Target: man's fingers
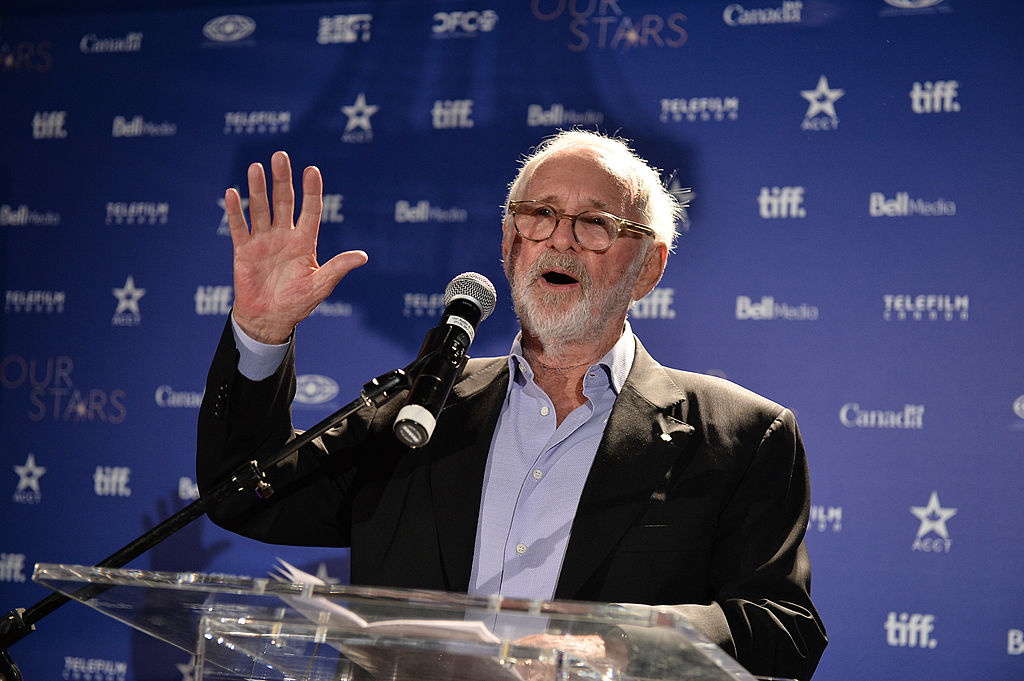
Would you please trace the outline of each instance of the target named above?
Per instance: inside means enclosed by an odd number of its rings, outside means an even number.
[[[231,237],[234,246],[237,247],[244,243],[249,234],[247,225],[241,207],[241,199],[237,190],[233,188],[226,189],[224,200],[225,204],[225,209]]]
[[[253,233],[267,230],[271,225],[271,218],[266,189],[266,178],[262,164],[254,163],[249,166],[247,175],[249,190],[249,210]]]
[[[273,188],[274,222],[279,227],[291,228],[294,217],[294,202],[295,196],[292,181],[290,160],[286,152],[278,151],[273,154],[271,161]]]
[[[317,274],[322,278],[320,285],[325,292],[323,296],[327,296],[344,276],[353,270],[365,264],[368,260],[368,256],[364,251],[358,250],[344,252],[335,256],[321,266]]]
[[[320,170],[314,166],[310,166],[305,169],[302,178],[302,189],[303,193],[301,209],[296,226],[298,230],[309,233],[316,234],[321,216],[322,208],[322,196],[323,184]]]

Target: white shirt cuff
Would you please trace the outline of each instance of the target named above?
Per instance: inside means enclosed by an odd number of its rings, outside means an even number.
[[[241,374],[252,381],[259,381],[271,375],[277,370],[288,351],[290,341],[279,345],[264,344],[249,337],[239,326],[232,315],[231,320],[232,328],[236,346],[239,352],[239,358],[238,369]]]

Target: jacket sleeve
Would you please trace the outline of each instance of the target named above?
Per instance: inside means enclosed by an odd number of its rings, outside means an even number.
[[[755,674],[806,679],[810,678],[827,643],[825,628],[810,598],[810,564],[804,541],[809,513],[809,479],[804,449],[793,413],[784,409],[773,419],[722,508],[710,573],[713,577],[714,600],[710,604],[669,606]]]
[[[348,546],[350,531],[347,486],[352,476],[351,458],[342,454],[327,457],[327,452],[342,449],[353,441],[360,425],[347,425],[304,447],[277,465],[264,470],[275,491],[269,499],[260,500],[253,491],[245,490],[234,494],[207,511],[211,521],[227,529],[267,543],[301,545]],[[277,452],[296,435],[291,423],[290,405],[295,392],[294,341],[278,371],[261,381],[251,381],[237,371],[238,355],[229,320],[221,337],[209,373],[198,420],[196,471],[200,494],[206,494],[216,485],[227,479],[240,465],[250,460],[263,461]],[[362,423],[359,418],[352,418],[352,424]]]

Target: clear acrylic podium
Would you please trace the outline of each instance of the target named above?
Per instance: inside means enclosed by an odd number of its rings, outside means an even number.
[[[432,591],[354,587],[266,578],[101,568],[38,563],[33,580],[195,656],[194,681],[260,680],[351,681],[562,681],[576,680],[751,681],[755,678],[675,614],[642,606],[475,597]]]

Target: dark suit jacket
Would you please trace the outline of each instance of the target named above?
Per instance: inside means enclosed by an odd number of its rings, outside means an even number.
[[[810,567],[803,541],[809,510],[809,488],[805,455],[793,414],[784,408],[722,379],[661,367],[637,341],[635,362],[614,406],[580,500],[556,592],[556,598],[674,606],[710,638],[756,674],[809,678],[826,644],[825,630],[809,596]],[[391,434],[392,419],[403,401],[400,396],[378,410],[367,408],[268,474],[278,492],[255,511],[251,492],[208,513],[214,522],[239,533],[270,543],[351,547],[351,583],[467,592],[469,584],[484,471],[493,432],[510,380],[507,358],[470,359],[425,448],[409,451]],[[294,344],[281,368],[265,381],[251,382],[236,371],[237,355],[229,323],[216,353],[199,418],[197,470],[199,486],[205,492],[242,461],[272,454],[294,435],[289,408],[295,389]]]

